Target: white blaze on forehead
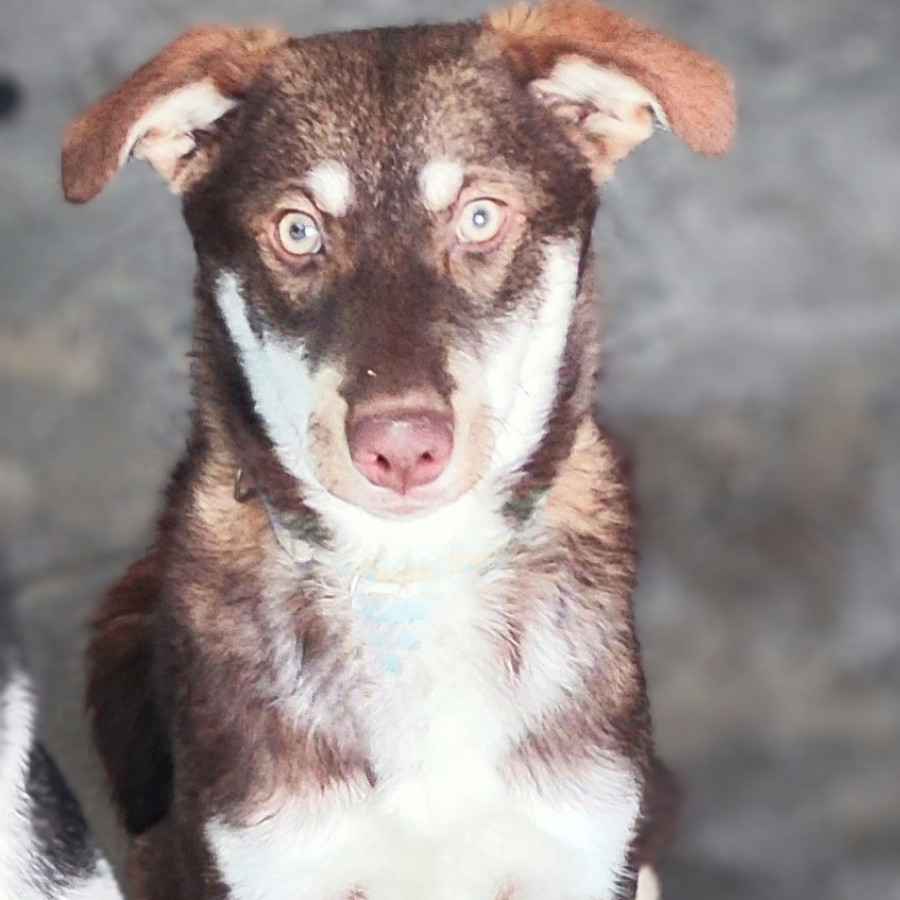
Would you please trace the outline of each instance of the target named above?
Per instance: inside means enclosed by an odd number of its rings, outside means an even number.
[[[346,214],[352,204],[354,196],[353,184],[349,173],[345,166],[335,161],[325,161],[313,168],[307,176],[305,182],[312,194],[317,207],[327,214],[338,217]]]
[[[456,199],[462,187],[464,179],[464,170],[461,164],[451,160],[437,159],[431,161],[424,166],[420,174],[419,183],[425,205],[431,212],[439,212],[449,207]]]

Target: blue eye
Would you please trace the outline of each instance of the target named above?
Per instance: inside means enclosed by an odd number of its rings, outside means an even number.
[[[506,218],[506,206],[492,199],[480,198],[465,205],[459,217],[455,236],[463,243],[484,243],[494,238],[501,230]]]
[[[491,211],[482,205],[474,210],[471,216],[471,221],[474,227],[479,230],[484,229],[491,224],[492,216]]]
[[[278,223],[277,233],[281,247],[286,253],[296,256],[306,256],[314,254],[320,251],[322,247],[322,236],[316,220],[309,214],[297,211],[290,211],[282,215]]]

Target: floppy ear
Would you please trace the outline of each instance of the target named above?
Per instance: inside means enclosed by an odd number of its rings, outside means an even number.
[[[286,39],[280,32],[268,29],[250,30],[210,26],[189,31],[133,74],[121,86],[97,102],[69,127],[62,145],[62,182],[66,199],[81,204],[97,195],[129,156],[148,160],[178,194],[209,167],[216,144],[196,138],[237,103],[257,74],[269,50]]]
[[[546,0],[533,7],[521,4],[488,15],[485,26],[499,44],[499,49],[536,98],[562,119],[571,136],[591,160],[597,183],[602,184],[612,172],[613,164],[650,136],[655,127],[669,128],[692,149],[709,155],[725,152],[731,144],[735,125],[734,87],[727,71],[716,61],[673,40],[628,17],[608,10],[592,0]]]

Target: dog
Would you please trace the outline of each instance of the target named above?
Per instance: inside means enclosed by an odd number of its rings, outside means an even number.
[[[545,0],[492,13],[477,22],[369,30],[296,39],[273,29],[203,28],[186,33],[75,121],[63,141],[64,195],[77,204],[93,199],[128,158],[146,159],[180,197],[197,256],[192,382],[195,405],[187,450],[171,481],[153,545],[108,595],[97,617],[89,656],[92,726],[125,827],[134,836],[131,870],[140,900],[406,900],[605,900],[656,897],[655,855],[669,827],[672,791],[656,758],[631,603],[635,574],[631,510],[622,470],[592,411],[599,369],[590,235],[601,191],[618,161],[658,129],[669,129],[695,151],[716,155],[727,150],[735,127],[733,84],[721,64],[591,0]]]
[[[0,598],[0,897],[4,900],[122,900],[109,866],[92,837],[79,806],[55,764],[35,736],[36,703],[32,684],[13,639],[11,611]]]

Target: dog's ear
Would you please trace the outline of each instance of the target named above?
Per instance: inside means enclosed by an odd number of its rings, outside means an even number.
[[[198,141],[198,134],[206,132],[216,121],[237,104],[254,79],[271,48],[287,40],[281,32],[268,29],[249,30],[211,26],[188,31],[72,123],[64,137],[62,156],[62,182],[66,200],[82,204],[97,195],[129,156],[148,160],[178,194],[209,167],[214,146],[209,141]]]
[[[488,15],[485,27],[515,72],[534,96],[563,120],[571,137],[588,156],[598,185],[606,181],[615,163],[651,135],[655,127],[668,128],[694,150],[717,155],[730,147],[735,127],[734,87],[726,69],[716,61],[673,40],[628,17],[608,10],[592,0],[545,0],[535,7],[520,4]]]

